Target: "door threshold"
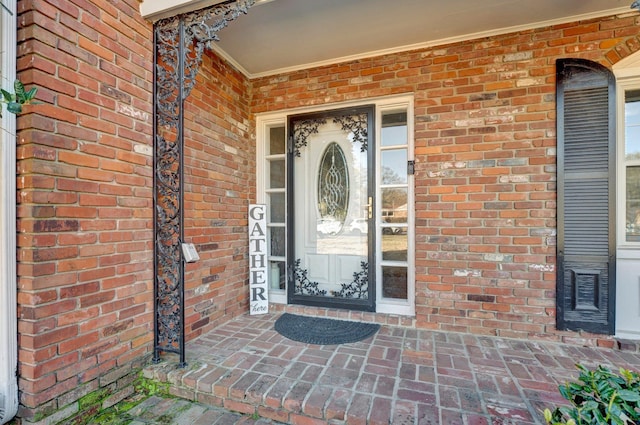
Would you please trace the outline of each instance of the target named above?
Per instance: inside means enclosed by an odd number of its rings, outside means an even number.
[[[270,313],[286,313],[318,317],[324,317],[379,324],[383,325],[407,327],[412,328],[416,328],[416,318],[412,316],[404,316],[385,313],[365,312],[361,311],[337,309],[322,307],[296,305],[276,304],[270,304]]]

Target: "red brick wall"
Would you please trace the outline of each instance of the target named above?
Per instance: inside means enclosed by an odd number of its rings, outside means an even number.
[[[18,122],[19,305],[21,417],[28,422],[73,404],[83,396],[104,386],[114,393],[113,402],[130,391],[131,373],[147,359],[153,345],[152,81],[152,26],[139,17],[137,0],[109,4],[102,2],[21,2],[19,22],[19,77],[28,86],[37,85],[40,104],[28,107]],[[255,198],[255,160],[252,122],[249,113],[250,86],[247,78],[214,55],[206,54],[196,84],[185,106],[185,239],[196,244],[202,260],[186,267],[186,334],[190,340],[221,321],[246,312],[248,303],[246,212],[250,200]]]
[[[412,92],[415,96],[416,222],[416,318],[418,327],[522,338],[532,337],[581,341],[577,333],[560,333],[555,330],[555,246],[556,225],[555,146],[555,59],[565,57],[587,58],[609,66],[640,48],[637,13],[630,13],[619,17],[569,24],[465,42],[429,49],[388,55],[253,80],[252,109],[254,113]]]
[[[195,86],[187,101],[185,119],[185,194],[184,215],[185,240],[195,244],[201,259],[196,263],[187,265],[185,274],[186,336],[189,340],[222,321],[246,312],[248,307],[247,211],[250,201],[255,199],[255,141],[251,138],[256,124],[250,121],[249,110],[250,91],[248,79],[214,54],[206,53]]]
[[[150,24],[140,18],[138,0],[110,2],[96,0],[66,1],[33,0],[19,2],[18,65],[19,77],[29,87],[36,84],[41,105],[30,106],[18,120],[18,265],[20,414],[27,422],[62,408],[100,387],[108,387],[117,396],[129,390],[130,372],[139,366],[152,347],[152,138],[152,33]]]

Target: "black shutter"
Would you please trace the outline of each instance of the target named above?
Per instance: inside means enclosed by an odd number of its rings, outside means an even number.
[[[563,59],[557,61],[557,169],[558,191],[557,288],[557,328],[561,330],[583,330],[596,333],[613,334],[615,330],[615,212],[615,78],[608,69],[597,63],[579,59]]]

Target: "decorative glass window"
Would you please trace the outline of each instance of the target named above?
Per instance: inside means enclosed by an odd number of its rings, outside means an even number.
[[[326,149],[322,157],[319,169],[318,182],[318,191],[317,195],[318,201],[318,212],[320,220],[331,220],[337,224],[336,229],[334,233],[338,233],[344,225],[349,207],[349,175],[347,163],[344,153],[339,144],[332,142]]]

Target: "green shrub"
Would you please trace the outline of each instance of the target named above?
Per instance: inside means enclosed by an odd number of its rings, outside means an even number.
[[[548,408],[543,412],[547,424],[556,425],[564,424],[569,425],[593,425],[608,424],[625,425],[640,424],[640,374],[620,368],[620,375],[616,374],[603,366],[598,366],[596,370],[591,371],[579,364],[575,366],[581,371],[577,382],[569,382],[558,387],[562,396],[570,402],[571,406],[556,407],[552,413]]]

